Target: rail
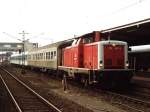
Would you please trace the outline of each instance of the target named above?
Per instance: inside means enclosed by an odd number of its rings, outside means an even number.
[[[141,109],[140,107],[140,109],[137,107],[132,106],[134,105],[130,106],[127,102],[127,101],[131,103],[143,105],[141,104],[146,105],[149,107],[150,107],[150,102],[141,100],[136,98],[131,97],[117,93],[108,91],[104,91],[105,93],[111,95],[111,96],[117,98],[115,99],[119,98],[120,99],[118,100],[123,99],[123,101],[116,101],[112,103],[117,104],[118,104],[133,110],[137,112],[144,112],[146,111]]]
[[[13,75],[8,71],[2,68],[0,69],[4,71],[17,81],[19,83],[27,89],[42,101],[50,107],[52,107],[55,111],[59,112],[63,112],[54,105],[40,95],[28,86],[23,82]],[[16,107],[19,112],[23,112],[22,111],[19,105],[16,100],[12,94],[10,90],[6,84],[6,83],[0,74],[0,77],[6,88],[9,93],[9,94],[11,97],[16,106]]]

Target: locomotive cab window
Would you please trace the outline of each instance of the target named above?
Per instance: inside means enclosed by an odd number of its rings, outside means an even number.
[[[83,43],[86,44],[94,42],[94,41],[93,37],[89,37],[87,38],[83,38]]]

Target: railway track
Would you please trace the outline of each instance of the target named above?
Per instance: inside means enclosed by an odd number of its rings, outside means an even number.
[[[150,112],[150,101],[147,99],[149,99],[149,95],[144,96],[147,98],[143,98],[145,97],[143,96],[141,98],[141,94],[143,93],[136,92],[137,95],[139,95],[138,97],[133,95],[133,92],[135,95],[135,91],[133,90],[132,92],[126,93],[122,93],[117,91],[105,90],[100,88],[100,86],[96,85],[98,86],[93,85],[92,86],[85,88],[89,91],[93,91],[93,90],[99,94],[100,95],[101,95],[100,97],[106,101],[108,101],[112,104],[117,105],[122,108],[123,108],[128,111],[131,112],[131,111],[134,112]],[[69,80],[69,84],[74,85],[80,87],[81,85],[76,83],[75,81],[75,83]],[[144,95],[146,94],[142,94]]]
[[[8,92],[11,97],[14,104],[18,112],[34,112],[32,111],[37,112],[63,112],[51,103],[45,99],[24,83],[14,76],[9,72],[7,70],[3,69],[1,69],[1,72],[0,77]]]
[[[144,101],[150,102],[150,89],[144,89],[144,90],[141,89],[133,89],[133,92],[130,93],[130,96],[140,99],[144,100]],[[144,91],[144,90],[147,90],[147,91]],[[149,92],[148,92],[149,91]]]
[[[107,91],[103,91],[106,95],[107,93],[107,98],[109,99],[112,104],[116,104],[121,106],[125,108],[127,110],[129,110],[133,112],[133,111],[138,112],[150,112],[150,102],[142,100],[132,97],[126,95],[120,94],[113,92]]]
[[[101,88],[95,88],[95,86],[93,90],[93,88],[92,86],[89,90],[89,88],[86,90],[90,91],[88,90],[92,91],[94,90],[94,91],[99,93],[102,97],[103,98],[105,98],[103,99],[110,102],[110,103],[118,106],[125,109],[126,110],[130,112],[130,111],[135,112],[150,112],[150,102],[148,101],[147,101],[140,99],[134,97],[126,94],[122,94],[120,93],[114,92],[103,90],[99,89]],[[71,82],[73,81],[69,81],[69,84],[73,85],[74,85],[73,83]],[[78,84],[75,84],[75,86],[81,87],[80,86],[82,85],[78,86]]]

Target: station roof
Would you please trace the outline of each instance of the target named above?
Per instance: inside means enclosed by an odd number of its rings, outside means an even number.
[[[120,40],[128,42],[129,46],[144,45],[150,44],[150,18],[146,19],[139,21],[131,23],[125,25],[119,26],[116,27],[103,30],[101,32],[104,38],[106,38],[110,37],[110,39],[113,39]]]

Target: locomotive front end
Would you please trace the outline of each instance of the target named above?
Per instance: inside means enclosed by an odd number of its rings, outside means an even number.
[[[126,42],[110,40],[106,41],[102,41],[99,43],[98,58],[99,56],[98,60],[99,64],[98,69],[99,71],[97,76],[100,82],[106,83],[110,85],[112,84],[112,86],[117,85],[124,84],[128,84],[128,83],[132,77],[133,76],[132,71],[128,69],[129,64],[128,61],[128,47]]]
[[[99,69],[107,70],[108,69],[112,70],[113,69],[128,69],[128,56],[127,51],[128,47],[127,49],[127,44],[126,42],[118,41],[114,41],[110,40],[112,41],[101,41],[99,44],[99,52],[98,50],[99,54],[98,52],[99,56]]]

